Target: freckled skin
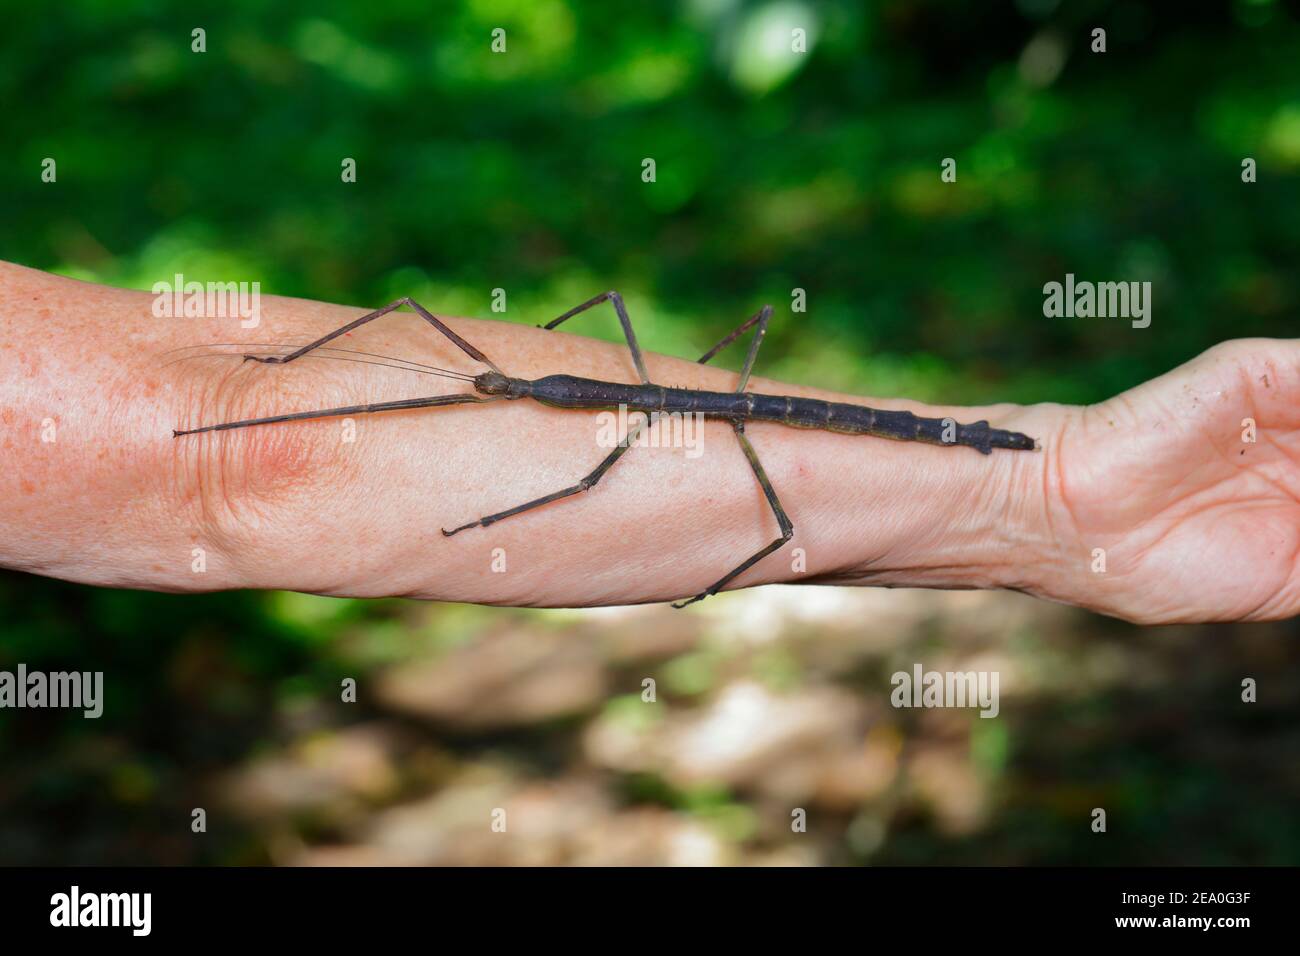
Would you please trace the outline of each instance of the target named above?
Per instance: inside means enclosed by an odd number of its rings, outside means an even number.
[[[0,263],[0,431],[7,457],[0,475],[0,565],[103,585],[189,591],[249,586],[364,596],[399,595],[494,604],[563,606],[660,601],[692,595],[774,537],[776,524],[728,424],[706,422],[702,456],[688,460],[681,449],[636,447],[587,493],[448,539],[441,530],[570,486],[602,460],[597,413],[505,401],[355,417],[355,441],[344,441],[340,420],[294,422],[174,439],[172,429],[260,415],[458,392],[460,383],[345,362],[305,361],[279,367],[219,358],[164,365],[166,352],[179,347],[222,342],[307,342],[367,311],[263,295],[261,328],[244,331],[235,320],[155,319],[150,294],[110,289]],[[1146,623],[1287,617],[1300,609],[1300,342],[1245,340],[1226,344],[1109,402],[1083,409],[1051,405],[956,408],[833,393],[754,378],[752,391],[863,404],[966,422],[983,420],[1040,438],[1042,453],[958,454],[952,449],[754,423],[746,429],[795,528],[791,546],[804,549],[806,573],[781,560],[760,562],[733,582],[740,587],[773,581],[948,587],[1012,587]],[[635,382],[626,348],[529,326],[449,318],[448,323],[514,377],[569,376]],[[381,319],[346,338],[347,347],[483,372],[417,317],[406,314]],[[735,388],[735,372],[647,354],[652,380],[716,392]],[[1089,573],[1090,554],[1099,546],[1108,552],[1107,574]],[[1254,417],[1259,440],[1243,447],[1240,422]],[[488,570],[498,547],[508,553],[509,574]],[[190,570],[196,545],[208,555],[205,574]],[[46,419],[56,423],[56,441],[41,441]],[[738,366],[743,345],[720,357]]]

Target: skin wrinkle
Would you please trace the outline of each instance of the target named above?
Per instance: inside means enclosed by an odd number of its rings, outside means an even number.
[[[236,559],[238,544],[236,537],[223,533],[224,524],[217,518],[215,485],[220,483],[220,457],[214,457],[212,441],[188,442],[172,441],[171,446],[171,469],[167,472],[169,485],[181,509],[180,520],[192,547],[203,547],[209,554],[209,571],[219,568],[231,569],[235,582],[244,582],[247,578]],[[212,384],[201,378],[191,378],[184,381],[177,391],[186,397],[178,403],[178,407],[194,409],[197,415],[202,415],[213,407],[212,394],[221,388],[221,378]],[[215,551],[220,560],[213,560]]]
[[[1147,522],[1155,536],[1141,542],[1135,542],[1127,554],[1117,555],[1124,560],[1126,570],[1122,573],[1126,576],[1131,576],[1142,568],[1144,564],[1151,560],[1152,552],[1181,528],[1179,516],[1168,514],[1176,510],[1187,510],[1188,498],[1175,496],[1163,504],[1156,513],[1149,518]],[[1194,489],[1186,494],[1190,497],[1203,493],[1203,489]],[[1143,612],[1136,608],[1131,611],[1138,616],[1138,620]],[[1124,540],[1124,536],[1117,533],[1111,534]],[[1107,573],[1114,574],[1115,570],[1111,568]],[[1108,548],[1108,556],[1112,549]]]
[[[175,439],[182,472],[176,476],[176,486],[192,491],[196,509],[191,522],[196,525],[200,544],[210,540],[219,542],[227,553],[238,552],[240,544],[249,545],[256,536],[256,530],[272,517],[277,495],[290,491],[310,473],[316,457],[307,450],[309,440],[301,430],[277,430],[275,426],[250,430],[244,434],[217,433],[192,436],[195,440]],[[237,362],[216,372],[192,400],[195,421],[217,421],[262,414],[265,404],[256,391],[241,387],[247,366]],[[182,420],[185,427],[193,427],[191,422]]]
[[[990,491],[995,487],[1006,464],[1005,457],[1001,463],[989,463],[990,476],[984,481],[963,488],[955,475],[947,474],[944,491],[952,487],[951,494],[945,493],[942,500],[955,500],[959,505],[946,520],[948,536],[959,540],[966,540],[983,534],[990,525],[1004,527],[997,517],[1004,507]],[[952,562],[951,548],[943,547],[941,542],[935,542],[936,558],[927,562],[929,572],[934,573],[937,567],[972,567],[966,562]],[[991,577],[995,568],[1002,562],[1004,552],[1000,549],[985,555],[978,564]],[[969,506],[961,499],[971,495],[974,499]]]
[[[1181,525],[1175,520],[1170,520],[1163,523],[1154,541],[1147,542],[1142,548],[1134,563],[1140,564],[1148,560],[1151,551],[1171,536],[1181,531]],[[1146,622],[1155,623],[1160,622],[1160,616],[1152,613],[1152,609],[1148,607],[1134,608],[1133,614],[1135,619],[1140,623]],[[1249,619],[1250,613],[1242,614],[1235,612],[1225,616],[1223,620],[1244,619]],[[1174,609],[1166,603],[1160,606],[1167,612]],[[1222,506],[1216,507],[1215,511],[1223,511]],[[1223,504],[1230,504],[1235,503],[1230,501]],[[1234,513],[1239,516],[1241,512]],[[1277,594],[1276,589],[1272,593]],[[1266,597],[1263,603],[1267,603]]]
[[[1041,460],[1035,464],[1039,470],[1037,481],[1032,481],[1034,464],[1030,463],[1019,465],[1029,472],[1024,484],[1028,489],[1037,486],[1039,493],[1036,497],[1037,508],[1044,530],[1042,537],[1048,554],[1053,550],[1061,553],[1060,544],[1053,549],[1049,542],[1060,541],[1054,523],[1053,509],[1059,505],[1070,515],[1070,507],[1061,478],[1060,459],[1069,429],[1071,411],[1059,406],[1053,406],[1061,417],[1056,429],[1051,433],[1039,438],[1039,445],[1050,446],[1048,453],[1041,453]],[[1018,580],[1015,587],[1036,593],[1034,587],[1026,580]],[[1031,519],[1022,524],[1027,528],[1035,527]],[[1026,501],[1035,501],[1035,496],[1025,495]]]
[[[1025,500],[1016,486],[1015,473],[1019,467],[1032,467],[1042,460],[1039,455],[1031,453],[1025,455],[999,456],[997,461],[989,460],[987,477],[964,488],[960,484],[960,478],[954,474],[950,480],[958,485],[954,495],[964,492],[972,497],[969,506],[955,509],[961,517],[963,531],[967,537],[976,538],[988,535],[993,528],[1006,542],[1006,546],[990,552],[982,563],[986,568],[986,580],[1004,583],[1008,576],[1007,569],[1013,566],[1019,554],[1018,544],[1023,539],[1017,515]]]
[[[969,523],[976,514],[987,513],[995,517],[994,521],[1000,527],[1009,531],[1017,526],[1013,516],[1017,504],[1012,486],[1014,459],[1005,458],[994,470],[990,480],[978,484],[974,487],[975,507],[963,512],[963,517]],[[1012,556],[1016,549],[1008,548],[990,556],[990,577],[998,577],[1005,573],[1005,569],[1013,564]]]
[[[1268,440],[1269,446],[1277,451],[1291,466],[1294,472],[1300,473],[1300,451],[1294,452],[1285,445],[1270,436]],[[1300,484],[1293,490],[1283,484],[1284,476],[1275,478],[1269,476],[1271,480],[1281,488],[1286,498],[1300,504]],[[1261,470],[1261,474],[1267,474],[1265,471]]]
[[[1280,561],[1277,564],[1277,573],[1281,580],[1279,584],[1274,585],[1260,581],[1260,586],[1269,589],[1269,593],[1244,617],[1247,619],[1256,619],[1262,608],[1271,606],[1276,603],[1280,595],[1286,590],[1288,577]],[[1293,527],[1290,544],[1290,556],[1288,565],[1293,574],[1297,566],[1297,558],[1300,554],[1300,533]],[[1257,502],[1251,501],[1250,506],[1257,506]]]
[[[1283,574],[1283,582],[1281,586],[1268,595],[1247,615],[1248,619],[1267,619],[1265,615],[1284,601],[1288,591],[1291,598],[1300,593],[1300,587],[1295,583],[1300,576],[1300,534],[1293,534],[1288,562],[1290,570],[1290,576]]]
[[[1271,447],[1275,450],[1293,466],[1300,465],[1300,451],[1293,452],[1273,437],[1273,430],[1260,427],[1258,423],[1262,416],[1258,403],[1252,403],[1249,417],[1256,421],[1257,429],[1256,433],[1257,441],[1266,439]],[[1258,474],[1274,484],[1284,497],[1300,502],[1300,468],[1296,468],[1295,475],[1297,482],[1296,490],[1285,487],[1279,479],[1274,479],[1262,471]],[[1237,370],[1242,392],[1248,396],[1253,394],[1253,370],[1249,369],[1243,364],[1238,364]],[[1274,386],[1280,389],[1285,376],[1280,373],[1275,362],[1271,360],[1265,360],[1266,372]],[[1225,452],[1223,456],[1232,460],[1238,471],[1248,471],[1251,465],[1246,456],[1237,455],[1233,456]]]
[[[1034,553],[1033,562],[1036,566],[1050,567],[1053,555],[1060,545],[1052,525],[1052,509],[1055,501],[1051,483],[1051,469],[1055,456],[1043,453],[1033,459],[1019,459],[1013,463],[1008,504],[1019,502],[1021,518],[1012,525],[1019,531],[1019,536],[1028,542]],[[1025,572],[1024,561],[1011,565],[1012,584],[1017,590],[1032,591],[1032,584]],[[1058,440],[1064,429],[1058,428],[1055,435],[1044,435],[1040,441]],[[1056,410],[1062,414],[1066,412],[1057,405]],[[1032,492],[1038,488],[1038,495]]]
[[[1050,540],[1076,541],[1085,550],[1096,543],[1086,539],[1074,500],[1075,493],[1066,477],[1065,459],[1073,447],[1075,434],[1087,434],[1089,414],[1095,419],[1102,413],[1098,406],[1085,406],[1073,411],[1067,410],[1056,433],[1049,444],[1052,449],[1044,460],[1043,475],[1043,512]],[[1057,548],[1058,564],[1068,580],[1086,581],[1088,587],[1083,591],[1091,591],[1099,581],[1078,563],[1084,559],[1070,553],[1069,549]],[[1066,584],[1055,587],[1035,588],[1031,592],[1051,597],[1070,587]],[[1070,526],[1071,535],[1063,535],[1053,512],[1060,508]],[[1095,594],[1089,594],[1082,602],[1089,606],[1097,606]],[[1095,532],[1092,537],[1102,537]]]
[[[1260,620],[1268,620],[1280,615],[1284,616],[1288,613],[1287,608],[1300,604],[1300,539],[1297,539],[1296,546],[1291,557],[1291,575],[1288,587],[1269,605],[1267,613],[1254,619]]]
[[[1240,459],[1245,456],[1233,455],[1225,449],[1216,448],[1223,460],[1223,464],[1236,473],[1233,477],[1246,481],[1257,481],[1261,482],[1276,492],[1279,499],[1285,501],[1295,501],[1300,502],[1300,497],[1293,493],[1277,479],[1262,470],[1252,471],[1245,467]],[[1289,458],[1289,454],[1284,452],[1283,456]],[[1276,447],[1276,443],[1270,442]]]
[[[1074,415],[1067,411],[1051,438],[1050,451],[1046,454],[1043,470],[1042,493],[1043,509],[1048,539],[1061,542],[1062,537],[1057,527],[1054,511],[1058,507],[1063,509],[1074,533],[1064,540],[1078,540],[1082,538],[1062,463],[1068,440],[1072,437],[1075,421]],[[1077,413],[1080,422],[1087,412],[1087,406]],[[1057,551],[1064,558],[1064,551]]]
[[[320,502],[337,497],[352,481],[371,415],[354,414],[357,442],[345,445],[340,434],[344,417],[284,423],[176,439],[176,445],[195,444],[199,458],[195,466],[186,463],[182,483],[199,489],[199,524],[205,535],[227,543],[227,550],[255,556],[262,545],[273,549],[277,540],[273,525],[286,500],[305,497]],[[313,408],[353,405],[393,397],[378,393],[369,380],[358,380],[344,369],[306,358],[286,366],[267,366],[245,363],[236,354],[229,359],[204,360],[216,367],[212,380],[187,426]],[[421,387],[411,390],[425,395],[449,393],[426,376],[411,376]],[[411,427],[419,424],[414,412],[394,412],[386,416]]]

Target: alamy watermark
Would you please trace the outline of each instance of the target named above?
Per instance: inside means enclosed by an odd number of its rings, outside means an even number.
[[[52,927],[119,927],[131,929],[133,936],[150,936],[151,926],[152,894],[148,892],[83,892],[75,883],[67,893],[54,893],[50,899],[51,910],[49,920]]]
[[[155,297],[152,307],[153,316],[160,318],[239,318],[241,327],[247,329],[256,328],[260,323],[260,282],[186,282],[182,273],[176,273],[173,282],[164,281],[156,282],[151,290]]]
[[[894,688],[889,698],[894,708],[956,708],[979,707],[981,718],[995,718],[999,712],[999,671],[971,671],[965,672],[943,671],[924,671],[921,664],[916,663],[911,673],[904,671],[894,672],[890,681]]]
[[[684,448],[688,459],[699,458],[703,452],[705,414],[698,412],[655,412],[649,414],[649,423],[642,425],[629,443],[625,437],[645,419],[646,413],[636,412],[637,420],[632,419],[626,404],[620,404],[617,411],[603,411],[597,417],[597,443],[599,447],[611,449],[627,443],[634,447],[661,447]]]
[[[103,708],[103,672],[57,672],[29,671],[25,664],[19,663],[16,672],[0,671],[0,708],[65,708],[82,709],[86,718],[100,718]]]
[[[1064,284],[1052,280],[1043,286],[1044,301],[1043,315],[1050,318],[1129,318],[1133,328],[1147,328],[1151,323],[1151,281],[1107,282],[1075,281],[1074,273],[1067,273]]]

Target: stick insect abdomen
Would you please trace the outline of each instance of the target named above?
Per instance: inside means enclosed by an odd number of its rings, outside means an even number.
[[[990,428],[986,420],[966,425],[947,419],[921,417],[904,410],[885,410],[845,403],[835,403],[811,398],[754,395],[750,419],[777,422],[792,426],[942,445],[959,445],[972,447],[987,455],[994,447],[1029,451],[1035,448],[1035,440],[1023,434]]]
[[[657,410],[671,412],[678,411],[686,414],[699,413],[710,417],[738,420],[751,418],[751,402],[754,396],[745,393],[727,392],[717,392],[680,388],[666,388],[663,401]]]
[[[611,408],[621,406],[643,412],[694,413],[741,422],[750,420],[774,422],[788,426],[950,446],[968,446],[988,455],[993,448],[1031,450],[1036,447],[1033,439],[1020,433],[990,428],[986,420],[967,425],[948,419],[921,417],[907,410],[887,410],[810,398],[749,393],[700,391],[653,385],[631,385],[557,374],[530,382],[518,381],[520,397],[527,395],[547,405],[564,408]]]

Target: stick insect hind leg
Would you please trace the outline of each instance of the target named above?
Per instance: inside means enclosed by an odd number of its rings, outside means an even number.
[[[672,604],[679,609],[717,593],[730,581],[785,544],[793,537],[794,530],[752,445],[744,434],[744,422],[736,421],[733,426],[736,435],[768,502],[776,517],[781,530],[781,535],[751,556],[704,591],[691,598]]]
[[[736,577],[781,547],[793,537],[793,525],[786,514],[757,454],[744,432],[744,421],[737,420],[732,423],[735,434],[748,461],[777,520],[781,532],[778,537],[755,553],[704,591],[691,598],[672,604],[679,609],[715,594]],[[761,310],[715,345],[698,362],[705,363],[750,328],[756,326],[736,390],[742,393],[746,386],[772,314],[772,307],[766,304]]]

